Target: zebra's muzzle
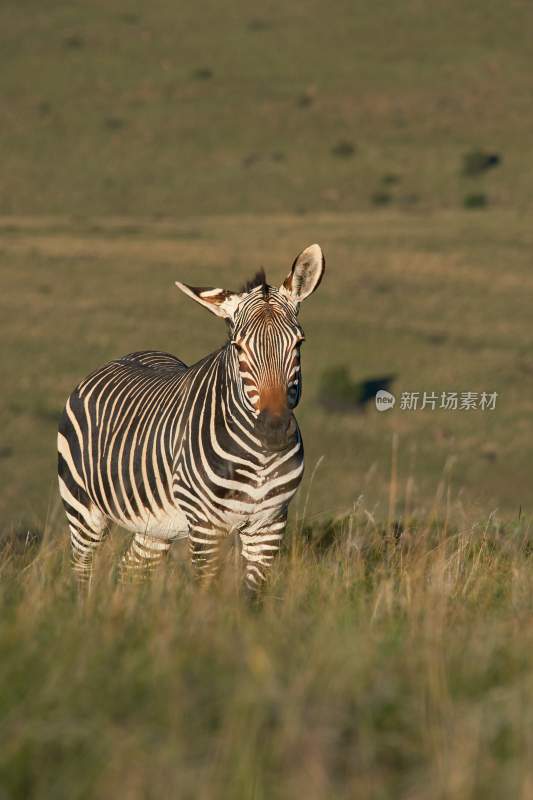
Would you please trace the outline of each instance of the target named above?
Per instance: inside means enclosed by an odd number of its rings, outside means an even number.
[[[257,419],[256,430],[266,449],[275,452],[286,449],[295,443],[297,434],[297,428],[296,421],[292,412],[288,408],[279,414],[273,414],[267,410],[261,411]]]

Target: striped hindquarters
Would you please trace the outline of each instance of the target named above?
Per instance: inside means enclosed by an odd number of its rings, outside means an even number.
[[[61,493],[69,515],[87,520],[93,506],[118,523],[138,529],[149,514],[156,515],[172,504],[172,448],[181,380],[187,368],[183,363],[169,354],[152,350],[128,355],[101,368],[85,379],[69,397],[59,425],[58,440],[58,469]]]

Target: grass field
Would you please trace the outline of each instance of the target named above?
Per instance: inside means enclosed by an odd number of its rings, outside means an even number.
[[[159,798],[466,800],[533,797],[532,579],[533,341],[531,310],[533,231],[531,41],[533,10],[528,2],[380,2],[229,3],[116,0],[77,3],[4,0],[0,8],[0,161],[0,313],[2,344],[0,430],[0,799]],[[118,531],[105,543],[88,603],[81,603],[70,578],[65,525],[56,490],[56,421],[69,391],[93,368],[130,351],[160,347],[191,363],[223,343],[225,327],[178,292],[173,281],[237,288],[262,265],[272,283],[281,283],[298,251],[316,240],[326,252],[327,272],[318,292],[302,306],[304,392],[297,415],[307,448],[305,481],[291,508],[290,533],[261,606],[248,606],[240,596],[233,557],[217,588],[203,594],[192,583],[185,551],[177,546],[167,570],[143,588],[116,587],[113,566],[127,539]],[[334,412],[318,402],[324,373],[331,366],[345,369],[354,383],[392,374],[395,409]],[[401,392],[498,392],[494,411],[401,410]]]
[[[113,540],[101,557],[89,601],[81,606],[70,578],[66,548],[52,534],[39,545],[18,538],[5,543],[0,562],[0,784],[7,798],[227,798],[231,800],[254,798],[408,798],[414,800],[445,798],[513,798],[529,800],[533,792],[533,587],[531,527],[521,524],[504,527],[491,518],[454,526],[454,503],[438,522],[423,518],[409,525],[400,536],[376,524],[361,508],[331,530],[293,531],[261,607],[249,607],[239,596],[232,562],[217,587],[204,593],[193,584],[186,559],[178,549],[169,568],[145,587],[116,587],[112,573]]]

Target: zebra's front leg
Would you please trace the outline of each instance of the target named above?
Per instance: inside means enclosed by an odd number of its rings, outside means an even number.
[[[219,571],[220,565],[220,545],[224,532],[205,523],[197,523],[191,527],[189,535],[189,546],[193,568],[198,581],[203,584],[209,584]]]
[[[284,534],[286,523],[286,514],[282,517],[266,526],[252,531],[244,529],[240,534],[242,549],[242,555],[245,566],[245,574],[244,578],[246,587],[254,596],[263,585],[267,577],[274,558],[277,553]]]
[[[141,532],[135,534],[128,548],[122,557],[119,568],[119,578],[121,582],[127,582],[142,579],[152,574],[167,554],[172,542],[166,538],[160,538]]]

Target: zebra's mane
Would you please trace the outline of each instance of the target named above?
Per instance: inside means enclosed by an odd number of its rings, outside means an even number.
[[[241,293],[251,292],[254,289],[261,286],[263,290],[263,294],[266,294],[268,291],[268,286],[264,269],[262,267],[254,276],[241,287],[240,292]]]

